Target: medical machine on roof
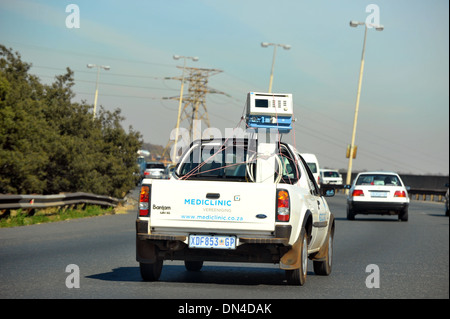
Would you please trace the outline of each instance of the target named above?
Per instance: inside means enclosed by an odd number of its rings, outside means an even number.
[[[247,95],[247,103],[246,122],[249,129],[275,129],[282,133],[289,133],[292,128],[293,114],[293,107],[292,94],[267,93],[253,92],[249,92]]]

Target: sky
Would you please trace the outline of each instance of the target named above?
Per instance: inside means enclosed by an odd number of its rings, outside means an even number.
[[[178,102],[175,98],[179,96],[183,60],[174,60],[173,55],[199,57],[198,61],[186,60],[187,67],[221,70],[208,78],[208,88],[222,93],[207,93],[206,104],[211,125],[224,133],[226,128],[236,128],[239,124],[248,92],[268,92],[274,46],[263,48],[261,42],[289,44],[292,49],[277,48],[272,93],[293,93],[295,122],[293,131],[283,137],[283,141],[293,144],[301,153],[315,153],[322,168],[347,169],[346,149],[351,140],[365,26],[349,27],[349,20],[378,22],[384,26],[383,32],[368,28],[365,55],[365,61],[355,142],[358,147],[352,170],[380,170],[416,174],[449,175],[449,0],[279,0],[275,1],[261,0],[94,0],[0,0],[0,43],[20,53],[23,61],[33,63],[29,73],[37,75],[43,83],[50,83],[69,66],[75,73],[74,100],[94,104],[96,70],[86,68],[87,63],[110,66],[110,71],[100,71],[98,105],[108,110],[121,109],[126,130],[130,126],[141,133],[145,142],[166,146],[177,119]],[[74,3],[79,9],[79,26],[74,28],[74,11],[65,8]]]

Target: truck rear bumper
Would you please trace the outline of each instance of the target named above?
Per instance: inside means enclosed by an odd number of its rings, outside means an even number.
[[[290,249],[289,240],[291,229],[290,225],[277,226],[273,237],[256,237],[236,235],[240,244],[234,250],[189,248],[187,240],[188,236],[181,235],[161,234],[147,234],[146,222],[136,220],[136,227],[137,232],[136,241],[136,261],[143,263],[153,263],[156,259],[171,260],[190,260],[213,261],[238,262],[245,262],[278,263],[280,258],[286,251]]]
[[[144,237],[138,236],[136,242],[136,261],[143,263],[154,263],[157,259],[168,260],[203,261],[234,262],[274,263],[278,263],[282,255],[291,248],[282,244],[273,244],[261,243],[255,244],[245,243],[240,245],[234,249],[196,249],[190,248],[184,242],[180,241],[153,240],[139,239]]]
[[[255,238],[249,237],[238,237],[241,244],[279,244],[288,245],[289,238],[265,238],[253,237]],[[148,234],[141,234],[137,234],[139,240],[144,240],[167,241],[180,241],[184,243],[188,237],[184,236],[172,235]]]

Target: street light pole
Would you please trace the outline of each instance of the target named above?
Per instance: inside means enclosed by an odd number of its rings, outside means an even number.
[[[363,22],[354,21],[350,21],[350,27],[356,27],[359,25],[364,25],[365,27],[363,46],[361,58],[360,71],[359,76],[358,85],[354,118],[351,142],[350,146],[349,159],[347,174],[346,180],[346,184],[351,184],[351,178],[353,158],[354,153],[355,149],[355,141],[357,122],[358,117],[360,100],[362,82],[365,60],[364,62],[366,43],[367,33],[368,27],[367,23]],[[380,25],[369,25],[374,28],[378,31],[383,31],[384,27]]]
[[[268,93],[271,93],[272,91],[273,77],[275,60],[276,56],[276,50],[278,46],[282,47],[286,50],[288,50],[292,47],[290,45],[284,44],[279,44],[263,42],[261,44],[262,47],[267,47],[271,45],[274,46],[273,58],[272,62],[270,78],[269,84],[269,88]]]
[[[105,70],[109,70],[110,68],[110,66],[97,65],[93,64],[87,64],[87,65],[88,68],[92,68],[96,67],[97,69],[96,88],[95,92],[94,103],[93,117],[95,120],[96,114],[96,110],[98,95],[99,74],[101,68]]]
[[[182,102],[184,86],[185,71],[186,65],[186,59],[190,59],[193,61],[197,61],[200,59],[197,57],[190,57],[174,55],[173,57],[176,61],[177,60],[181,58],[184,60],[182,72],[182,75],[181,84],[179,102],[176,129],[176,133],[175,138],[173,155],[172,159],[176,161],[177,151],[177,147],[179,132],[179,127],[181,114]]]
[[[275,61],[276,55],[277,45],[274,45],[273,59],[272,62],[270,78],[269,84],[269,88],[268,92],[271,93],[272,91],[273,78],[274,68]]]

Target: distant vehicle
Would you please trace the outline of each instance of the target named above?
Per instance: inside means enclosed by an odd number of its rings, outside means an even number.
[[[139,171],[139,181],[143,179],[144,178],[144,174],[146,166],[146,162],[145,161],[144,156],[138,156],[137,160],[137,164]]]
[[[163,163],[159,162],[147,162],[146,164],[146,168],[144,172],[144,178],[156,179],[160,179],[164,178],[165,165]]]
[[[137,153],[140,157],[146,157],[150,156],[150,152],[147,150],[138,150]]]
[[[320,188],[321,183],[320,168],[319,163],[316,156],[314,154],[302,153],[301,155],[304,159],[314,176],[317,184]]]
[[[409,198],[407,189],[398,174],[391,172],[364,172],[358,174],[351,186],[347,199],[347,220],[354,220],[356,214],[367,214],[398,215],[398,219],[402,221],[408,221],[408,216]]]
[[[170,164],[166,166],[164,173],[164,178],[166,179],[170,179],[176,167],[176,164]]]
[[[329,169],[320,169],[320,173],[321,179],[322,184],[326,184],[341,185],[343,184],[343,180],[341,175],[337,170]]]

